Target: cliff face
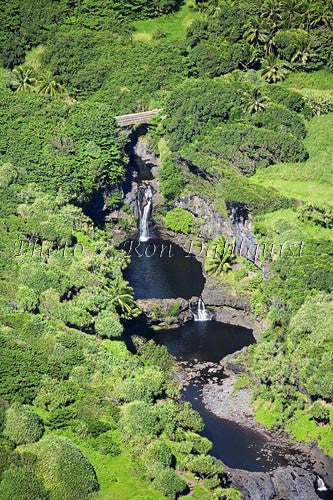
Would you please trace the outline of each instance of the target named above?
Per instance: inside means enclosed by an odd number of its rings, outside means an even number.
[[[236,253],[254,263],[258,268],[263,269],[265,275],[269,273],[267,263],[262,262],[262,257],[258,242],[253,234],[250,230],[247,223],[243,224],[239,222],[233,222],[222,217],[212,205],[211,201],[196,195],[188,195],[177,200],[176,205],[191,212],[194,216],[199,218],[204,222],[199,229],[199,235],[205,239],[212,239],[217,237],[223,235],[229,240],[234,242]]]

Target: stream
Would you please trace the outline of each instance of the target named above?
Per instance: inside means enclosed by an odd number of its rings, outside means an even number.
[[[178,245],[162,240],[152,240],[146,242],[126,241],[123,246],[133,259],[125,272],[125,277],[133,287],[135,298],[174,298],[181,297],[187,299],[201,294],[204,284],[201,265],[194,257],[190,257]],[[193,406],[201,415],[205,424],[203,435],[210,439],[213,444],[212,454],[228,466],[253,471],[267,471],[287,463],[282,453],[267,451],[267,439],[259,433],[235,423],[217,416],[205,408],[201,395],[202,385],[209,382],[209,374],[203,371],[199,379],[192,380],[183,390],[182,398],[191,402]],[[154,331],[137,323],[132,328],[161,345],[165,345],[170,353],[179,361],[194,362],[218,362],[227,355],[235,352],[255,341],[251,331],[242,327],[212,321],[191,321],[180,327],[171,329]],[[162,248],[168,249],[161,255]]]
[[[254,472],[267,472],[282,466],[288,466],[286,455],[291,455],[294,451],[277,447],[265,435],[245,426],[218,416],[205,407],[202,393],[203,387],[210,383],[220,384],[226,376],[223,371],[209,368],[215,363],[217,367],[221,359],[255,342],[251,330],[215,321],[200,298],[196,311],[191,310],[194,319],[177,328],[156,331],[140,319],[129,322],[126,329],[129,341],[131,333],[138,333],[166,347],[179,363],[190,372],[192,366],[201,366],[183,385],[181,396],[183,400],[189,401],[194,409],[198,411],[204,422],[202,434],[212,442],[211,454],[231,468]],[[151,229],[151,217],[153,197],[154,193],[147,177],[142,177],[146,181],[139,184],[137,193],[138,239],[124,241],[121,247],[131,256],[131,261],[124,273],[125,278],[133,288],[135,299],[158,299],[177,298],[190,299],[194,297],[201,297],[205,282],[200,262],[173,242],[156,238]],[[318,498],[333,499],[332,492],[327,490],[321,479],[317,477],[317,492]]]

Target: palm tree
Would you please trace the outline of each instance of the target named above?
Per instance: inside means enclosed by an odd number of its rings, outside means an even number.
[[[14,68],[12,72],[12,76],[10,85],[16,92],[21,91],[33,91],[36,83],[36,78],[34,77],[34,73],[32,69],[24,66],[19,66]]]
[[[252,45],[258,45],[263,44],[267,41],[268,37],[268,34],[262,27],[259,23],[254,23],[256,24],[249,25],[244,35],[246,41]]]
[[[56,77],[53,76],[50,71],[45,71],[42,75],[40,80],[38,80],[38,93],[54,97],[58,96],[58,95],[64,91],[63,87],[59,82]]]
[[[205,270],[211,275],[219,277],[223,277],[227,271],[231,268],[231,265],[234,259],[233,244],[227,243],[226,237],[222,236],[211,241],[208,249],[205,264]]]
[[[278,0],[265,0],[267,1],[263,4],[261,14],[261,18],[265,19],[273,28],[275,28],[281,24],[282,18],[282,14],[283,10],[282,7],[282,3]]]
[[[245,92],[243,98],[244,110],[249,113],[252,114],[263,111],[267,108],[270,102],[269,97],[262,95],[259,89],[253,89],[249,92]]]
[[[308,49],[304,49],[304,50],[297,50],[291,59],[291,62],[298,62],[302,64],[304,66],[309,62],[314,59],[319,59],[320,57],[316,52],[312,52]]]
[[[310,26],[315,27],[319,25],[327,27],[327,26],[331,27],[333,20],[333,5],[332,1],[328,1],[324,6],[319,4],[314,6],[310,11],[309,16],[310,14]]]
[[[284,80],[289,72],[288,66],[286,63],[270,57],[266,61],[266,63],[261,72],[261,77],[269,83],[275,83],[279,81]]]
[[[299,0],[286,0],[283,4],[282,18],[284,29],[289,29],[293,27],[299,27],[302,17],[302,12],[304,9],[304,3]]]
[[[111,297],[110,303],[120,312],[121,317],[128,318],[135,317],[140,312],[133,297],[133,288],[129,286],[128,282],[123,280],[119,275],[112,283],[110,287]]]

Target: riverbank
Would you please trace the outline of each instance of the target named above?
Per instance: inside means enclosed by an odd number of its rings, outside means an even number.
[[[247,429],[259,442],[264,443],[256,459],[258,466],[250,470],[230,466],[219,457],[233,486],[241,490],[245,500],[263,500],[272,499],[299,500],[315,500],[319,498],[331,498],[329,491],[318,493],[319,482],[323,479],[326,485],[330,487],[332,478],[332,462],[316,447],[311,447],[291,442],[286,433],[275,431],[269,431],[255,421],[250,403],[251,399],[251,389],[245,387],[235,390],[236,374],[228,373],[222,359],[221,364],[209,362],[179,363],[182,371],[183,395],[189,390],[193,398],[193,387],[196,395],[194,405],[198,405],[200,397],[206,413],[211,418],[217,417],[227,427],[226,423],[235,424],[241,429]],[[224,359],[235,358],[236,353]],[[226,444],[229,437],[224,436]],[[260,465],[263,458],[265,465]],[[272,466],[266,466],[271,462]],[[260,471],[261,466],[264,470]]]

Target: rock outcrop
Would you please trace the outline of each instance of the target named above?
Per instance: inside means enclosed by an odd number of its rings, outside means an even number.
[[[242,492],[244,500],[318,500],[318,496],[315,488],[316,482],[316,476],[311,472],[298,467],[288,466],[286,467],[280,467],[269,473],[256,472],[252,472],[236,469],[228,469],[232,484]]]
[[[195,195],[188,195],[177,200],[176,205],[191,212],[194,216],[199,218],[204,222],[199,229],[199,234],[205,239],[212,239],[217,237],[223,235],[229,240],[234,242],[234,246],[236,253],[249,260],[255,264],[259,268],[268,273],[265,263],[261,262],[261,251],[258,243],[252,232],[250,231],[248,222],[244,223],[234,222],[230,219],[225,219],[219,214],[210,201],[202,197]]]
[[[189,301],[182,298],[172,299],[139,299],[136,301],[138,306],[144,313],[149,324],[156,325],[165,328],[172,328],[183,324],[193,319],[193,316],[189,309]]]

